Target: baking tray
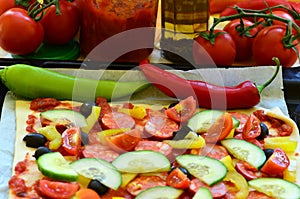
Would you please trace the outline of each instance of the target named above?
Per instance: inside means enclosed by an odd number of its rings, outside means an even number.
[[[32,60],[26,59],[18,59],[0,58],[0,67],[9,66],[15,64],[27,64],[45,68],[71,68],[94,69],[99,69],[122,70],[128,70],[137,69],[138,63],[124,63],[116,62],[110,63],[87,61],[76,61],[54,60],[40,60],[36,59]],[[295,120],[300,128],[300,67],[295,67],[293,68],[283,68],[282,70],[284,90],[285,98],[289,112],[291,118]],[[195,67],[191,65],[179,64],[166,64],[162,64],[165,65],[176,70],[188,70],[195,69]],[[0,81],[0,106],[1,110],[6,92],[8,91],[6,87]],[[0,113],[0,119],[1,117],[1,112]]]

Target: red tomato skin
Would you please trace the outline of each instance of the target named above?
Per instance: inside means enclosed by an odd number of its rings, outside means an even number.
[[[217,29],[213,31],[216,33],[222,32],[226,34],[219,34],[215,39],[215,43],[213,44],[209,41],[205,39],[200,36],[196,37],[193,44],[193,50],[192,50],[194,61],[196,64],[203,65],[205,64],[212,65],[213,63],[218,66],[231,66],[234,62],[236,55],[236,46],[234,41],[230,35],[224,31],[222,30],[217,30]]]
[[[141,142],[141,134],[140,130],[136,129],[135,129],[130,130],[130,131],[115,135],[108,137],[106,137],[106,141],[108,146],[112,149],[117,152],[122,153],[134,150],[134,149],[138,144],[140,140]]]
[[[244,139],[254,139],[260,135],[261,134],[260,121],[254,114],[251,114],[248,119],[244,127],[242,134]]]
[[[0,16],[6,11],[10,9],[11,8],[15,7],[15,0],[0,0]]]
[[[273,57],[277,57],[280,61],[281,65],[286,68],[289,68],[296,62],[297,58],[297,53],[291,48],[285,48],[282,39],[284,36],[286,31],[284,26],[277,25],[273,25],[265,28],[260,31],[257,35],[253,42],[252,51],[254,59],[257,65],[263,65],[261,66],[270,65],[275,65],[275,63],[272,59]],[[295,45],[297,41],[294,41]],[[272,47],[272,50],[269,49]]]
[[[79,153],[81,146],[81,136],[80,129],[77,127],[73,127],[66,129],[62,134],[63,143],[62,145],[65,151],[71,155],[79,155]]]
[[[273,153],[268,159],[264,165],[261,169],[261,171],[270,175],[275,175],[283,172],[289,166],[290,162],[288,157],[284,151],[280,148],[276,148]]]
[[[21,8],[12,8],[3,13],[0,17],[0,46],[6,51],[13,54],[20,55],[28,54],[34,52],[41,44],[44,38],[44,30],[42,26],[39,22],[34,21],[33,19],[29,17],[27,11]]]
[[[226,138],[229,134],[232,128],[232,118],[230,114],[226,112],[219,118],[218,118],[216,122],[208,129],[207,134],[205,138],[206,142],[211,143],[215,143]]]
[[[182,172],[179,168],[175,168],[175,169],[171,171],[167,177],[166,181],[167,185],[171,186],[175,188],[184,189],[188,188],[190,185],[190,180],[187,176],[187,175]]]
[[[46,14],[42,17],[41,22],[44,28],[45,32],[45,41],[52,44],[58,45],[62,45],[66,44],[72,40],[76,35],[79,29],[80,23],[80,14],[78,8],[73,4],[69,2],[65,1],[59,1],[61,14],[59,15],[56,14],[56,9],[54,5],[50,6],[45,13]]]
[[[41,191],[42,195],[55,199],[67,199],[72,197],[78,191],[79,187],[80,186],[76,183],[60,182],[56,181],[44,180],[40,180],[39,183],[39,190]]]
[[[240,26],[240,19],[235,19],[228,23],[223,29],[224,31],[228,32],[234,41],[236,46],[236,60],[239,61],[249,60],[252,56],[252,45],[254,40],[254,36],[257,34],[258,30],[257,28],[254,28],[249,31],[249,32],[252,37],[248,37],[244,35],[242,37],[236,29],[237,28]],[[245,27],[246,28],[253,25],[254,23],[248,20],[244,19],[243,18],[243,22]]]
[[[196,100],[191,96],[181,101],[173,107],[167,109],[165,112],[167,116],[177,122],[185,122],[190,119],[193,114],[194,114],[196,110],[197,104]]]

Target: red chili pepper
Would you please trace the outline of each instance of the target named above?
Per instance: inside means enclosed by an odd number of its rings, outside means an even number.
[[[296,10],[300,10],[300,5],[295,3],[289,2],[285,0],[253,0],[249,1],[244,1],[234,4],[235,5],[239,7],[244,9],[259,10],[266,9],[266,8],[275,6],[282,5],[286,6],[288,9],[292,9],[292,8],[291,4]],[[232,15],[237,14],[237,10],[233,8],[233,4],[232,6],[225,9],[220,13],[220,16],[228,16]]]
[[[268,86],[275,78],[278,73],[280,63],[279,65],[277,61],[277,66],[276,71],[272,77],[264,84],[260,86],[256,86],[253,82],[249,81],[245,81],[235,86],[230,87],[228,86],[221,86],[207,83],[207,82],[196,80],[188,80],[180,77],[172,73],[159,68],[159,67],[153,65],[146,61],[141,62],[139,67],[147,79],[156,87],[161,91],[168,96],[178,98],[184,98],[192,96],[197,100],[199,106],[204,108],[215,109],[231,109],[248,108],[252,107],[256,105],[260,102],[260,94],[264,88]]]

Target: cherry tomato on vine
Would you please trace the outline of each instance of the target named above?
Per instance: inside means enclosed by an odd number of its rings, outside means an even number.
[[[28,54],[34,52],[41,44],[44,38],[44,30],[41,24],[37,22],[32,18],[28,15],[27,11],[21,8],[11,8],[0,16],[0,47],[9,53],[21,55]]]
[[[194,40],[193,46],[192,49],[194,61],[196,64],[203,65],[212,65],[213,63],[218,66],[231,66],[233,63],[235,59],[236,55],[236,47],[235,43],[230,35],[226,32],[222,30],[218,30],[216,29],[214,30],[215,38],[211,38],[213,39],[213,43],[211,43],[210,38],[205,38],[201,35],[197,36]],[[205,32],[209,35],[209,31]]]
[[[239,61],[247,60],[251,58],[252,54],[252,46],[254,39],[254,38],[258,32],[258,28],[255,27],[250,29],[248,28],[254,25],[254,23],[248,20],[244,19],[243,18],[243,23],[241,23],[241,19],[236,19],[231,21],[222,29],[227,32],[228,32],[234,41],[236,46],[236,60]]]
[[[297,54],[293,48],[289,48],[284,45],[283,41],[282,41],[285,36],[286,29],[284,26],[278,25],[274,25],[265,28],[260,31],[257,35],[253,43],[252,50],[253,56],[255,61],[257,65],[274,65],[273,57],[277,57],[283,67],[288,68],[290,67],[296,62],[297,58]],[[298,44],[297,43],[296,39],[291,43],[296,44]]]
[[[59,2],[59,6],[61,14],[57,14],[55,5],[50,6],[50,7],[45,10],[45,13],[41,20],[41,22],[44,28],[45,32],[45,41],[52,44],[61,45],[66,44],[72,40],[76,35],[79,29],[80,21],[80,14],[78,9],[75,4],[72,4],[72,3],[65,0],[60,0]]]

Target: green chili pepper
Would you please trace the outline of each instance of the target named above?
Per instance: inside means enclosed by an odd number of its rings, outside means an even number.
[[[60,73],[43,68],[22,64],[16,64],[3,68],[5,69],[0,70],[0,76],[4,85],[17,96],[31,99],[45,97],[52,97],[61,100],[80,100],[78,101],[94,100],[96,97],[101,96],[109,100],[122,97],[127,96],[144,89],[150,85],[147,81],[132,81],[130,82],[106,80],[98,80],[85,78],[81,78]],[[92,97],[94,99],[88,99]]]

